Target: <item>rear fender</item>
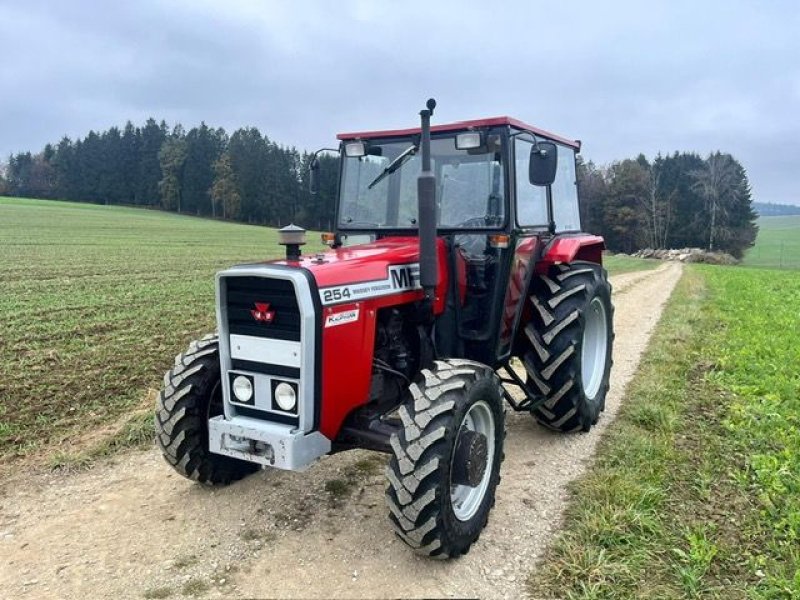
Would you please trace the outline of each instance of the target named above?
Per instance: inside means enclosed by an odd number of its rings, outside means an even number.
[[[605,248],[605,243],[603,237],[592,235],[583,234],[571,236],[557,237],[545,248],[543,255],[537,262],[535,268],[535,273],[539,275],[546,275],[554,264],[569,263],[576,261],[586,261],[602,265],[602,252]],[[532,316],[532,306],[530,302],[525,302],[522,308],[519,324],[516,330],[516,335],[521,335]]]
[[[570,263],[576,261],[585,261],[602,265],[602,252],[605,248],[605,243],[603,237],[592,235],[577,235],[566,237],[557,237],[547,247],[543,256],[537,263],[536,272],[540,274],[546,274],[552,265],[562,263]]]

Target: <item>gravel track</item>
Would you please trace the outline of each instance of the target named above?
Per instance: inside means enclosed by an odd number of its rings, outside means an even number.
[[[383,503],[383,457],[363,450],[324,458],[305,473],[264,471],[226,489],[210,490],[186,481],[171,471],[155,449],[124,453],[80,473],[34,471],[15,474],[0,483],[0,597],[59,598],[171,596],[328,598],[335,597],[450,597],[517,598],[525,595],[525,580],[561,521],[568,483],[585,472],[603,430],[613,419],[665,303],[681,274],[681,266],[672,262],[653,270],[613,276],[616,341],[611,386],[604,415],[590,434],[560,435],[543,430],[527,415],[508,413],[506,451],[496,505],[486,530],[467,556],[447,563],[414,557],[391,532]]]

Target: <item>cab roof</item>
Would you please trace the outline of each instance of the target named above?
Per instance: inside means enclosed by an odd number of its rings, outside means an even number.
[[[466,130],[496,126],[507,126],[531,133],[537,136],[561,143],[580,151],[581,144],[580,140],[572,140],[529,125],[519,120],[506,116],[500,116],[481,119],[469,120],[431,126],[431,133]],[[343,133],[337,134],[337,139],[342,140],[365,139],[408,136],[420,133],[420,127],[415,128]]]

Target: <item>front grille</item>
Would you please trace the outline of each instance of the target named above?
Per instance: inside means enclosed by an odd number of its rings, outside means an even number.
[[[301,321],[298,303],[293,284],[289,280],[247,276],[225,278],[227,307],[228,330],[230,334],[235,334],[294,341],[301,341]],[[269,303],[269,309],[275,312],[274,320],[269,324],[257,322],[251,313],[257,303]]]

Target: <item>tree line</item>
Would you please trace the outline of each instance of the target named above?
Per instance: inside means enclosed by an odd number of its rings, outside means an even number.
[[[581,201],[581,213],[583,229],[604,235],[609,250],[630,253],[645,248],[673,248],[696,247],[729,253],[738,258],[754,243],[758,231],[749,182],[744,167],[730,154],[715,152],[704,158],[695,153],[676,153],[666,156],[659,155],[651,161],[641,154],[636,158],[619,161],[603,168],[579,159],[577,172]]]
[[[796,205],[775,203],[769,203],[753,202],[753,210],[760,216],[793,216],[800,215],[800,205]]]
[[[310,195],[308,182],[311,154],[273,142],[254,127],[241,128],[230,134],[202,123],[186,132],[180,124],[170,129],[164,121],[148,120],[140,127],[129,122],[121,129],[114,127],[74,141],[66,137],[56,144],[47,144],[40,153],[22,152],[9,157],[4,181],[0,179],[0,193],[19,196],[153,207],[175,212],[275,226],[293,222],[315,230],[333,227],[338,170],[336,157],[322,154],[318,195]],[[698,247],[728,252],[738,257],[754,242],[757,232],[750,188],[744,167],[729,154],[717,152],[703,158],[695,153],[676,153],[649,160],[643,155],[601,166],[579,159],[577,171],[583,229],[603,235],[610,251],[631,253],[643,248],[665,248]]]
[[[308,185],[310,154],[277,144],[254,127],[239,128],[229,136],[223,128],[211,128],[204,123],[187,131],[180,124],[170,129],[164,121],[158,122],[151,118],[140,128],[128,122],[123,129],[114,127],[102,132],[90,131],[86,137],[74,141],[65,136],[56,144],[47,144],[40,153],[22,152],[9,157],[4,182],[0,180],[0,192],[16,196],[150,207],[187,214],[274,226],[286,225],[290,220],[314,229],[329,228],[333,225],[337,170],[335,157],[321,155],[322,171],[319,194],[311,196]]]

